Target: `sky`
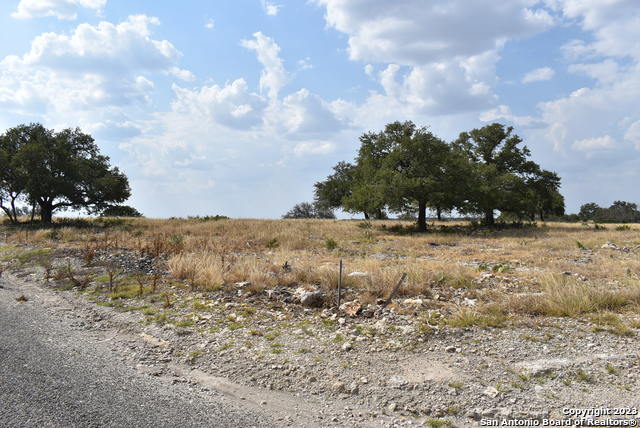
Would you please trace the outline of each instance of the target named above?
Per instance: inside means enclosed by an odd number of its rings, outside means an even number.
[[[77,126],[94,137],[102,152],[129,177],[133,197],[127,202],[149,217],[208,215],[253,218],[278,218],[295,204],[313,199],[313,184],[325,178],[338,161],[354,159],[362,133],[382,130],[387,122],[411,120],[447,140],[454,140],[458,134],[496,121],[514,127],[541,166],[560,174],[568,212],[576,212],[586,201],[608,206],[615,200],[640,202],[640,8],[637,0],[311,0],[185,0],[181,2],[148,0],[5,0],[0,3],[0,132],[22,123],[38,122],[54,130]]]

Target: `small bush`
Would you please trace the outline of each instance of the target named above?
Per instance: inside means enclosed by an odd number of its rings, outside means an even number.
[[[331,238],[327,238],[325,241],[325,246],[329,251],[336,249],[338,246],[338,242]]]

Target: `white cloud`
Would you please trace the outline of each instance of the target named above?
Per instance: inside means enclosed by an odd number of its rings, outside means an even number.
[[[308,142],[300,143],[294,147],[294,152],[296,156],[303,156],[311,154],[314,155],[324,155],[333,152],[335,149],[335,143],[323,141],[319,141],[315,142]]]
[[[262,65],[263,69],[260,80],[260,87],[261,91],[266,90],[272,99],[276,99],[280,90],[289,81],[290,77],[289,73],[285,70],[282,59],[279,56],[280,48],[274,40],[260,32],[255,32],[253,40],[241,40],[241,46],[256,52],[258,60]]]
[[[535,6],[540,2],[527,0],[500,2],[488,0],[457,0],[426,2],[419,0],[401,0],[390,2],[382,0],[358,1],[332,0],[313,0],[326,8],[326,24],[348,36],[348,51],[350,59],[371,62],[365,66],[365,73],[374,78],[374,63],[387,63],[386,67],[376,77],[383,90],[383,94],[375,93],[368,98],[366,110],[370,111],[373,105],[408,105],[410,114],[448,115],[489,109],[497,103],[497,98],[492,89],[496,82],[495,67],[500,58],[499,51],[507,40],[526,37],[545,30],[554,24],[554,20],[544,8]]]
[[[640,64],[635,66],[618,70],[616,74],[597,82],[596,86],[592,88],[582,88],[565,97],[552,101],[541,103],[539,107],[542,113],[542,119],[547,123],[546,134],[547,138],[552,141],[557,151],[562,151],[564,146],[571,141],[589,140],[595,136],[610,135],[615,141],[621,141],[630,124],[640,119],[640,76]],[[617,148],[624,150],[624,146],[618,145]]]
[[[305,58],[297,61],[297,63],[298,69],[302,71],[307,70],[313,69],[313,63],[312,65],[310,56]]]
[[[214,19],[210,18],[210,20],[209,18],[205,24],[205,28],[210,30],[214,28],[215,27],[215,23]]]
[[[596,81],[593,87],[581,88],[564,97],[539,104],[542,118],[547,124],[543,135],[552,142],[556,151],[563,151],[569,144],[572,149],[585,151],[606,149],[621,158],[630,159],[636,158],[632,145],[622,143],[627,140],[637,145],[634,125],[640,118],[640,45],[640,12],[635,1],[625,0],[555,0],[557,10],[581,27],[592,41],[572,40],[561,48],[568,60],[594,61],[569,65],[568,72],[589,76]]]
[[[86,114],[87,110],[129,105],[142,102],[147,103],[154,86],[148,75],[154,73],[170,73],[189,77],[188,71],[176,68],[175,64],[181,53],[167,40],[154,40],[151,36],[150,26],[160,24],[157,19],[138,14],[119,24],[101,22],[95,26],[81,23],[71,34],[45,33],[32,40],[30,50],[21,57],[9,56],[0,61],[0,107],[12,111],[38,111],[41,115],[48,112],[63,115],[70,112]]]
[[[290,139],[313,139],[322,136],[328,136],[337,133],[346,126],[344,122],[337,118],[337,114],[330,103],[326,103],[322,98],[306,89],[302,89],[282,99],[282,104],[272,111],[272,116],[270,120],[275,129],[282,128],[281,132],[285,133]]]
[[[378,73],[377,79],[384,91],[384,97],[409,106],[417,112],[427,113],[431,115],[440,115],[480,110],[491,107],[496,101],[496,97],[492,93],[490,88],[494,81],[494,70],[495,64],[499,58],[495,53],[490,51],[481,55],[431,63],[423,66],[404,68],[397,64],[390,64],[385,69]],[[369,67],[368,71],[373,74],[373,69]],[[375,97],[381,96],[377,93]]]
[[[500,47],[507,39],[527,36],[546,29],[553,24],[553,18],[543,9],[531,9],[527,7],[533,2],[526,0],[514,0],[506,2],[498,2],[491,0],[455,0],[428,2],[421,0],[400,0],[391,2],[384,0],[352,1],[338,0],[315,0],[318,4],[326,6],[326,23],[349,36],[349,56],[354,60],[396,63],[406,65],[420,65],[448,59],[454,56],[472,56]]]
[[[283,5],[279,5],[271,2],[267,0],[260,0],[261,4],[262,7],[265,13],[270,16],[276,16],[279,12]]]
[[[636,149],[640,151],[640,119],[630,125],[626,131],[624,135],[624,139],[634,144]]]
[[[585,31],[593,32],[596,40],[589,45],[581,41],[572,41],[573,47],[578,47],[578,51],[592,51],[604,56],[623,57],[630,56],[640,60],[640,16],[637,0],[557,0],[557,8],[562,11],[563,15],[568,18],[577,20]]]
[[[522,79],[522,83],[529,83],[543,81],[551,80],[555,74],[555,72],[552,68],[548,67],[542,67],[544,68],[539,68],[531,71],[525,74],[525,75]]]
[[[570,61],[575,61],[579,59],[587,59],[592,58],[597,55],[594,48],[588,45],[582,40],[575,39],[568,42],[561,46],[561,50],[563,53],[564,57]]]
[[[244,79],[238,79],[233,82],[222,87],[217,85],[209,86],[204,86],[199,89],[192,90],[173,85],[175,98],[172,104],[172,111],[188,117],[196,118],[202,122],[219,124],[229,128],[247,130],[262,123],[263,114],[267,104],[266,100],[260,96],[250,92]]]
[[[108,0],[20,0],[15,12],[12,13],[12,17],[19,19],[28,19],[41,17],[52,16],[62,20],[75,20],[77,17],[77,12],[79,8],[86,8],[95,10],[98,14],[103,9]]]
[[[604,135],[606,136],[599,137],[580,140],[575,141],[572,145],[573,150],[588,152],[598,150],[611,149],[615,148],[616,144],[615,140],[609,135]]]
[[[573,64],[569,66],[568,71],[572,73],[580,73],[588,76],[596,80],[601,83],[613,83],[614,80],[620,77],[621,68],[617,62],[611,59],[606,60],[598,63],[584,64]]]
[[[196,78],[194,74],[190,71],[185,69],[181,69],[177,67],[173,67],[167,72],[170,74],[179,79],[184,81],[189,82],[196,80]]]
[[[505,105],[500,105],[495,108],[485,111],[480,114],[479,119],[484,122],[494,122],[504,120],[514,123],[516,125],[524,127],[539,127],[544,125],[540,120],[529,115],[518,116],[513,114],[509,106]]]

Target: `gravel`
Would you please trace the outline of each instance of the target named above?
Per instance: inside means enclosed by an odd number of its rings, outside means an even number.
[[[220,395],[197,393],[187,384],[168,385],[163,379],[143,375],[121,361],[110,349],[107,340],[99,341],[95,334],[85,331],[79,323],[73,321],[73,316],[59,316],[65,309],[49,310],[47,300],[35,289],[26,289],[3,278],[0,283],[0,406],[0,426],[7,428],[12,427],[191,427],[274,426],[273,422],[266,417],[228,403]],[[26,303],[15,300],[23,294],[28,295]]]

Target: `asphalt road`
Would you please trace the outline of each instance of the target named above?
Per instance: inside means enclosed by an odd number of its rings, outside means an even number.
[[[222,398],[211,397],[191,390],[184,384],[169,385],[160,379],[144,375],[120,361],[106,345],[81,329],[74,328],[71,320],[43,305],[36,289],[0,279],[0,427],[65,427],[248,427],[265,427],[275,425],[266,417],[224,402]],[[19,302],[15,299],[24,293],[30,299],[26,302]]]

